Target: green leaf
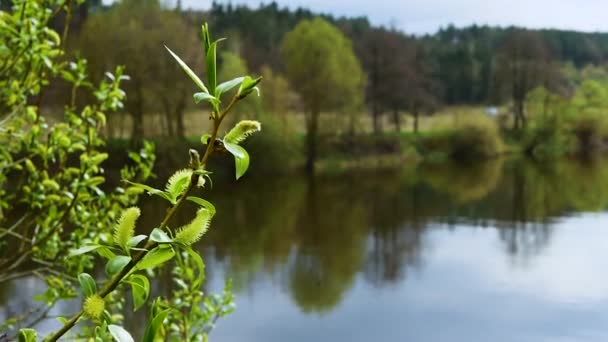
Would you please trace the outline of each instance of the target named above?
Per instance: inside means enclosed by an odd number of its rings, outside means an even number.
[[[238,93],[239,98],[243,98],[250,94],[253,90],[257,90],[259,95],[259,90],[256,86],[261,82],[262,78],[263,77],[259,77],[255,79],[254,79],[249,76],[245,76],[239,88]]]
[[[205,208],[209,211],[211,216],[215,216],[216,210],[213,204],[208,201],[198,197],[192,196],[188,196],[187,199],[188,200],[197,204]]]
[[[128,245],[131,248],[135,247],[141,242],[147,238],[147,236],[145,235],[139,235],[135,236],[129,240]]]
[[[210,41],[211,41],[210,35],[208,27],[208,23],[204,23],[202,26],[202,38],[205,51],[205,52],[208,51],[211,43]]]
[[[184,248],[184,249],[193,259],[197,266],[198,270],[199,273],[197,278],[193,284],[192,285],[192,289],[194,290],[198,290],[204,281],[205,277],[205,266],[203,261],[200,255],[195,251],[192,248],[188,247],[189,248]]]
[[[173,241],[172,240],[165,232],[158,228],[154,228],[150,235],[150,240],[159,243],[170,243]]]
[[[217,84],[216,75],[217,70],[216,69],[216,49],[218,41],[215,41],[209,45],[209,47],[206,51],[206,60],[207,74],[209,89],[210,94],[215,94],[215,89]]]
[[[166,46],[165,47],[177,62],[184,71],[194,82],[202,91],[207,93],[209,92],[200,78],[188,67],[186,63],[182,61],[180,57],[179,57],[175,54]]]
[[[201,137],[201,142],[203,145],[207,145],[209,140],[211,137],[211,135],[209,134],[203,134]]]
[[[77,249],[70,250],[69,254],[67,255],[70,257],[85,254],[89,252],[97,249],[103,247],[102,245],[96,245],[88,245],[81,247]]]
[[[246,172],[249,166],[250,160],[249,156],[247,152],[244,148],[239,145],[228,143],[224,141],[224,145],[226,149],[233,155],[235,159],[236,179],[240,179]]]
[[[95,281],[93,277],[86,273],[82,273],[78,275],[79,284],[80,282],[81,291],[84,297],[89,297],[97,293],[97,289]]]
[[[132,182],[127,180],[124,181],[128,183],[135,187],[140,188],[146,191],[150,195],[156,195],[161,197],[165,199],[171,203],[174,204],[176,203],[176,199],[169,194],[169,193],[149,186],[144,184]]]
[[[24,328],[19,330],[19,337],[18,341],[21,342],[36,342],[37,340],[37,334],[36,330],[28,328]]]
[[[229,91],[235,87],[240,85],[243,81],[245,77],[238,77],[228,81],[224,82],[217,86],[217,87],[215,91],[215,96],[219,99],[222,94]]]
[[[111,259],[107,262],[105,270],[108,275],[113,275],[117,273],[123,268],[131,261],[131,257],[119,255]]]
[[[154,342],[157,334],[159,330],[162,326],[164,321],[169,313],[171,309],[167,309],[159,312],[154,316],[151,319],[147,327],[144,335],[143,342]]]
[[[171,259],[176,254],[172,248],[164,248],[156,247],[146,254],[143,258],[137,265],[137,269],[141,270],[155,267]]]
[[[150,290],[150,283],[147,277],[143,275],[137,274],[129,277],[127,283],[131,284],[132,294],[134,306],[134,311],[138,310],[147,300],[149,296]]]
[[[133,338],[132,337],[129,332],[124,329],[123,327],[116,325],[110,324],[109,326],[108,324],[108,329],[113,338],[118,342],[134,342]]]
[[[219,99],[207,93],[203,92],[198,92],[193,95],[193,97],[196,104],[197,104],[203,101],[209,102],[210,103],[215,106],[216,106],[220,103]]]
[[[240,146],[236,144],[225,141],[223,141],[225,149],[237,158],[244,158],[245,154],[243,153],[244,149]]]
[[[99,255],[107,259],[111,259],[115,257],[116,256],[114,252],[109,248],[105,246],[99,247],[96,251]]]
[[[241,178],[246,172],[247,171],[249,166],[250,160],[249,156],[246,150],[241,147],[242,151],[244,154],[244,158],[236,158],[235,156],[236,177],[237,180]]]

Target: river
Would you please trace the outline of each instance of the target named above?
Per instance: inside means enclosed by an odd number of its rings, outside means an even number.
[[[608,214],[604,211],[608,206],[608,159],[581,160],[565,159],[551,162],[534,162],[522,160],[498,160],[474,165],[438,164],[391,170],[320,176],[312,180],[301,176],[246,178],[237,184],[216,184],[208,196],[219,211],[208,234],[198,246],[207,264],[207,289],[220,290],[226,277],[232,278],[236,297],[236,312],[219,321],[210,338],[219,342],[344,341],[608,341]],[[0,319],[29,305],[29,297],[44,286],[33,278],[0,287]],[[143,218],[153,224],[163,213],[162,202],[146,198]],[[126,326],[131,331],[141,329],[141,318],[128,314]],[[170,279],[159,279],[154,287],[161,292],[170,285]],[[41,330],[51,330],[59,324],[51,321],[38,324]],[[56,310],[71,308],[69,303]],[[191,212],[178,219],[185,221]]]

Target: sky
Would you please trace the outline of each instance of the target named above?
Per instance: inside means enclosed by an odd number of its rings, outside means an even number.
[[[534,28],[548,28],[569,29],[583,31],[608,31],[608,0],[414,0],[276,0],[279,5],[294,8],[301,6],[317,12],[328,13],[339,16],[367,16],[373,24],[393,27],[408,33],[418,34],[433,33],[451,23],[459,27],[476,23],[503,26],[513,25]],[[183,8],[208,9],[212,0],[182,0]],[[261,0],[230,0],[234,4],[246,4],[252,7],[257,7]],[[265,0],[266,4],[271,0]],[[218,0],[223,2],[228,0]]]

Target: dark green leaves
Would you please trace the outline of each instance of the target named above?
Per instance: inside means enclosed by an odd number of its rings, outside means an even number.
[[[97,289],[95,281],[89,274],[85,273],[78,274],[78,278],[83,296],[85,297],[89,297],[97,293]]]
[[[123,268],[131,261],[131,257],[127,256],[124,256],[120,255],[122,256],[117,256],[111,259],[107,262],[105,270],[108,275],[113,275],[117,273]]]
[[[157,334],[162,327],[164,321],[168,315],[170,311],[170,309],[161,310],[158,301],[154,303],[152,310],[152,314],[147,327],[146,328],[143,340],[143,342],[154,342]]]
[[[134,311],[138,310],[147,300],[149,296],[150,290],[150,283],[147,277],[143,275],[138,274],[134,275],[131,275],[127,281],[131,285],[133,302],[134,304]]]
[[[108,329],[113,338],[118,342],[134,342],[133,338],[132,337],[129,332],[128,332],[122,327],[117,325],[109,324]]]

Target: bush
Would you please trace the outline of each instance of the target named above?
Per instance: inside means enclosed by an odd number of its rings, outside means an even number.
[[[470,115],[461,116],[453,127],[441,129],[437,132],[421,137],[417,144],[421,154],[429,156],[445,155],[445,156],[455,160],[462,160],[479,159],[493,157],[498,155],[504,151],[504,144],[499,132],[496,122],[492,119],[482,114],[468,114]]]
[[[576,142],[576,149],[579,151],[587,151],[596,150],[602,148],[606,139],[608,138],[608,118],[602,113],[594,111],[583,111],[576,116],[568,120],[567,126],[568,130],[573,136]]]

